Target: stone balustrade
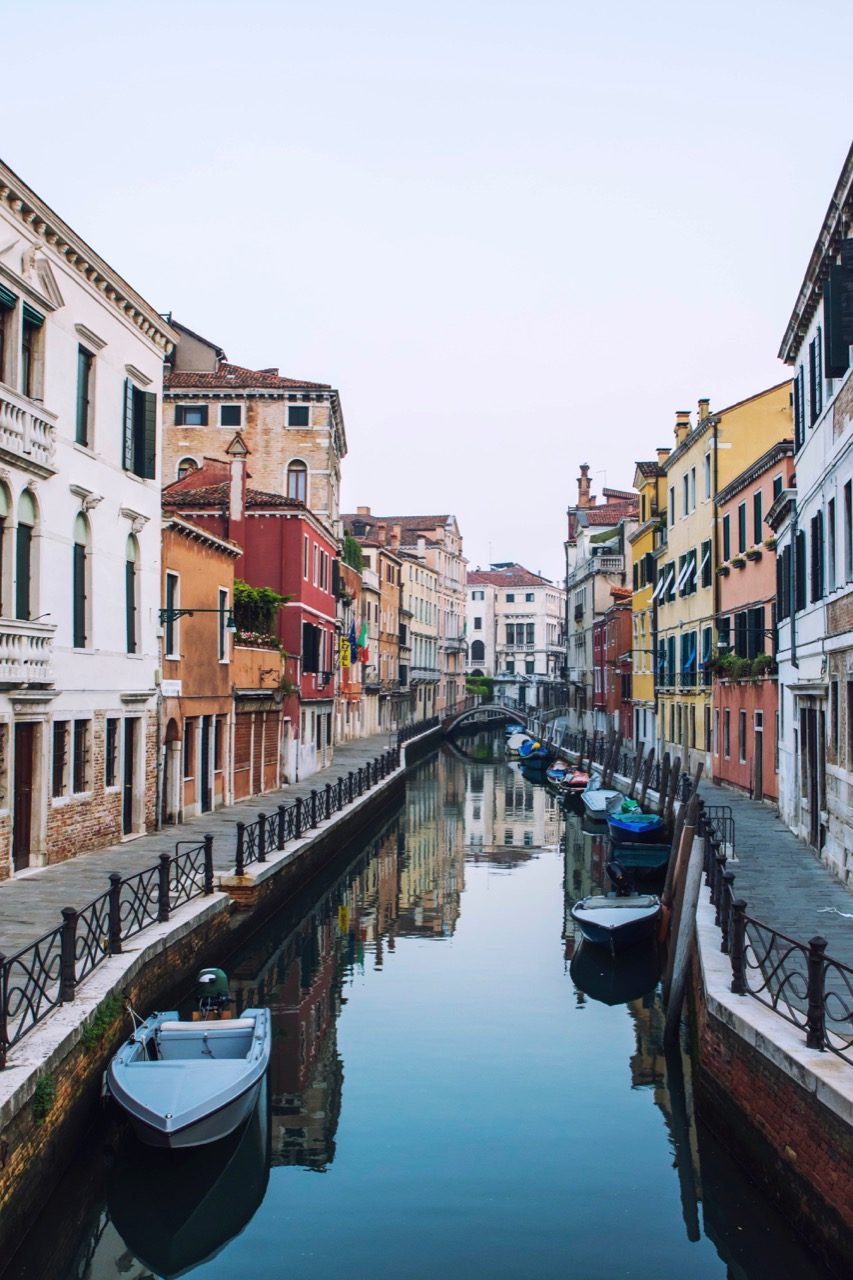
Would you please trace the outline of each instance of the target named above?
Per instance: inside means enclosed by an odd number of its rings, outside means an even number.
[[[0,619],[0,687],[31,685],[48,685],[54,682],[53,659],[53,644],[56,625],[13,619]]]
[[[34,402],[4,385],[0,385],[0,455],[15,463],[28,467],[42,475],[52,475],[56,469],[54,458],[56,446],[56,417]]]

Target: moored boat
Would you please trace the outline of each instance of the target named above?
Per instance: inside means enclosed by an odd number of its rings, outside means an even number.
[[[584,770],[576,768],[569,770],[562,782],[562,787],[567,790],[580,793],[584,791],[588,786],[590,782],[590,774]]]
[[[571,907],[570,913],[585,939],[593,944],[606,947],[613,955],[655,935],[662,905],[657,895],[633,893],[625,894],[611,893],[585,897]]]
[[[271,1021],[269,1009],[250,1008],[239,1018],[222,1017],[230,998],[221,995],[215,1004],[204,994],[196,1020],[182,1021],[176,1011],[155,1013],[140,1023],[111,1060],[106,1076],[109,1093],[128,1115],[139,1138],[149,1145],[174,1149],[199,1146],[219,1140],[234,1131],[252,1114],[270,1058],[271,1044]],[[225,981],[220,970],[208,970],[199,975],[203,992],[210,983]]]
[[[582,793],[582,797],[585,814],[590,821],[605,823],[607,818],[608,804],[618,798],[621,802],[622,794],[617,790],[601,787],[601,776],[596,774],[592,776]]]
[[[528,764],[536,762],[545,767],[554,759],[554,750],[538,739],[532,739],[528,737],[519,746],[519,756],[522,761]]]
[[[512,757],[518,757],[520,753],[520,748],[523,743],[531,741],[529,737],[525,732],[520,732],[512,735],[507,738],[505,746],[507,756]]]
[[[660,843],[665,828],[664,819],[657,815],[643,813],[639,811],[624,812],[618,811],[607,813],[607,823],[612,842],[616,847],[628,843],[637,844],[650,843]]]
[[[659,980],[661,969],[661,951],[655,939],[651,939],[613,955],[601,947],[582,940],[571,959],[570,974],[574,986],[592,999],[610,1006],[627,1003],[653,992]]]
[[[651,878],[666,869],[671,853],[671,846],[669,842],[650,842],[639,843],[634,841],[618,844],[618,856],[619,864],[636,878]]]

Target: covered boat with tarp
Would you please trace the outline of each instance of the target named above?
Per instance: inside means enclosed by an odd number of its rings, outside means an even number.
[[[665,833],[664,819],[657,815],[643,812],[635,800],[625,798],[616,808],[608,807],[607,823],[612,843],[617,846],[627,843],[635,844],[648,843],[661,843]]]

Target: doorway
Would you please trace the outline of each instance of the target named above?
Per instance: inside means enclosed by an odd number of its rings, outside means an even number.
[[[123,767],[122,824],[122,830],[125,835],[132,834],[134,829],[133,818],[135,758],[135,732],[136,720],[132,718],[126,718],[124,722]]]
[[[763,778],[763,712],[755,711],[754,716],[753,769],[753,799],[761,801],[764,795]]]
[[[207,715],[201,717],[200,766],[200,788],[199,795],[201,812],[208,812],[211,808],[210,761],[210,727],[211,717]]]
[[[12,857],[14,872],[30,866],[32,839],[32,803],[33,795],[35,727],[34,723],[16,723],[14,731],[14,776]]]

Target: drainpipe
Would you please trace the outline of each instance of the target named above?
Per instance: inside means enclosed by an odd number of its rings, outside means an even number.
[[[799,667],[796,645],[796,600],[797,578],[797,545],[798,529],[796,509],[796,505],[794,505],[791,524],[790,590],[790,657],[791,665],[795,668]]]

